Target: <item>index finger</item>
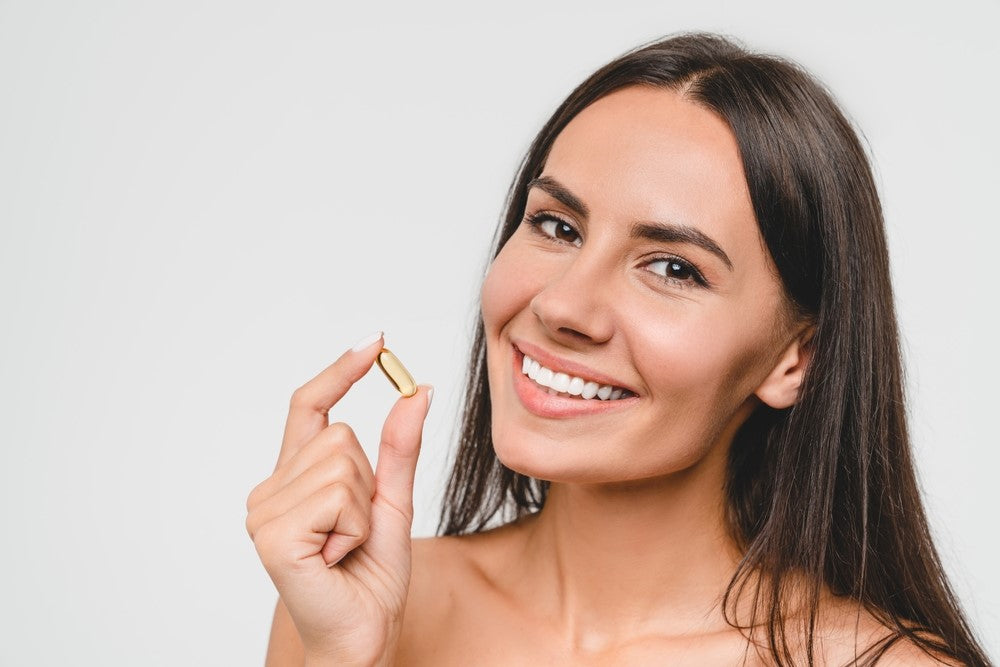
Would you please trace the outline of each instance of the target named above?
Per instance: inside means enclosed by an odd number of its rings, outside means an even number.
[[[359,380],[370,370],[383,346],[383,333],[380,331],[364,338],[311,380],[297,389],[292,395],[276,469],[285,463],[308,441],[328,425],[328,412],[347,392],[353,384]]]

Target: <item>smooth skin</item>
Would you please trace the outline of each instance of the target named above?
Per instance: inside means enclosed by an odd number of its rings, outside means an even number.
[[[735,139],[724,121],[675,91],[633,86],[605,96],[580,113],[557,138],[543,170],[546,185],[531,187],[526,213],[538,224],[522,223],[491,266],[482,293],[495,451],[505,466],[552,482],[542,512],[480,535],[414,540],[409,539],[413,471],[425,412],[424,391],[397,404],[388,418],[372,487],[350,429],[325,425],[325,411],[371,366],[379,346],[343,358],[295,394],[278,469],[251,496],[254,541],[280,594],[266,664],[547,665],[702,665],[767,664],[723,615],[719,604],[741,554],[728,530],[723,489],[728,449],[736,430],[758,404],[786,407],[794,402],[810,357],[810,325],[791,318],[777,275],[757,228]],[[515,391],[515,344],[522,341],[618,380],[639,395],[625,410],[568,418],[542,417],[527,410]],[[821,606],[816,647],[819,664],[845,664],[888,631],[858,605],[826,593]],[[636,238],[636,224],[665,223],[710,237],[727,259],[689,241]],[[897,643],[881,664],[941,664],[911,644]],[[553,182],[584,204],[585,212],[554,193]],[[329,571],[322,559],[344,557]],[[746,600],[737,600],[737,613],[747,613]]]

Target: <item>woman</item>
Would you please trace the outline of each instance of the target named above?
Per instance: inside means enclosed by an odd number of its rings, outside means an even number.
[[[866,159],[853,130],[827,93],[801,70],[780,59],[750,54],[712,35],[683,35],[638,48],[599,70],[573,92],[539,133],[514,180],[481,301],[482,316],[473,348],[463,430],[442,516],[443,537],[410,542],[413,473],[431,388],[396,403],[385,423],[375,472],[347,424],[327,424],[326,412],[371,366],[382,346],[380,335],[362,342],[294,394],[277,467],[249,496],[247,527],[280,594],[267,662],[278,664],[987,664],[946,582],[929,536],[909,456],[897,336],[880,204]]]

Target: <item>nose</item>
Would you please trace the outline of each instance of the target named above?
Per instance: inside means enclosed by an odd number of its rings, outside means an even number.
[[[614,321],[609,284],[610,273],[596,262],[588,263],[583,255],[578,255],[561,274],[552,277],[530,302],[530,309],[547,330],[552,338],[568,345],[584,343],[604,343],[613,336]]]

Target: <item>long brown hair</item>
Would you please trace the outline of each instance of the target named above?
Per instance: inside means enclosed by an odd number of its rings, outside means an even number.
[[[760,406],[742,427],[731,446],[726,490],[732,531],[745,554],[725,594],[724,609],[749,585],[763,605],[768,651],[779,664],[799,662],[783,618],[794,572],[810,581],[802,630],[808,664],[814,664],[814,634],[822,587],[856,600],[895,632],[858,656],[868,664],[876,662],[894,642],[904,638],[970,665],[988,664],[948,584],[931,538],[912,464],[905,414],[902,368],[881,205],[866,156],[858,137],[830,94],[797,65],[776,57],[751,53],[728,39],[708,34],[683,34],[638,47],[598,70],[571,93],[535,137],[508,191],[505,212],[494,243],[494,258],[523,220],[529,181],[541,172],[555,138],[580,111],[603,96],[627,86],[642,85],[674,90],[726,119],[738,143],[758,225],[781,278],[788,301],[799,316],[815,323],[811,361],[796,404],[785,411]],[[503,467],[493,451],[483,323],[479,318],[472,347],[461,434],[441,515],[440,534],[465,534],[541,509],[549,484]]]

